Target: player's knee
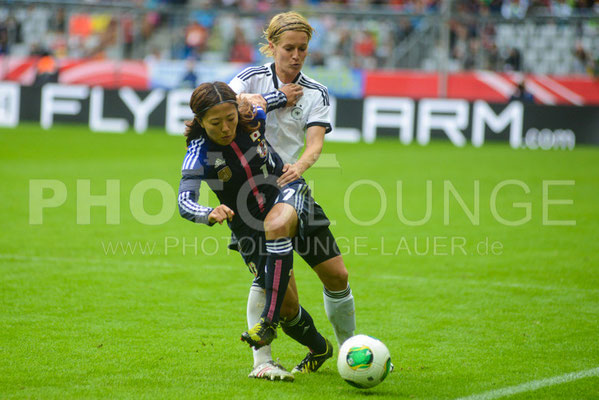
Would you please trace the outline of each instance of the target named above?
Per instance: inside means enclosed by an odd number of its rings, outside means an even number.
[[[284,304],[281,307],[280,312],[280,316],[283,321],[292,319],[298,314],[299,310],[299,304],[297,303]]]
[[[349,275],[347,270],[344,265],[343,268],[339,269],[335,274],[335,281],[339,289],[337,290],[343,290],[347,288],[348,282],[348,277]]]
[[[328,273],[324,282],[325,287],[329,290],[334,291],[338,291],[345,290],[348,285],[348,272],[344,265],[340,267],[336,268]]]
[[[290,237],[290,224],[284,218],[278,217],[273,218],[267,218],[264,222],[264,228],[267,239],[275,239],[279,238]]]

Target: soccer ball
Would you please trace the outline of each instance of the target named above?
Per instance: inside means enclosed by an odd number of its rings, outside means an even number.
[[[343,379],[351,385],[360,388],[370,388],[375,386],[382,382],[387,376],[390,371],[391,365],[390,353],[386,346],[379,340],[373,337],[365,335],[356,335],[346,340],[340,348],[337,363],[339,373]]]

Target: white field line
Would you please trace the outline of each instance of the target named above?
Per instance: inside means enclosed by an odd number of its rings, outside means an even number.
[[[458,400],[491,400],[511,396],[515,394],[534,391],[544,387],[553,386],[586,378],[591,377],[599,376],[599,367],[592,369],[576,372],[539,380],[532,381],[518,385],[490,391],[457,399]]]
[[[121,265],[144,266],[150,266],[176,268],[184,266],[186,267],[189,265],[184,264],[155,261],[132,261],[112,259],[108,256],[104,259],[81,258],[61,257],[49,257],[33,256],[14,254],[0,254],[0,260],[11,260],[38,262],[58,262],[88,264],[110,264]],[[205,265],[197,264],[198,268],[223,269],[230,269],[231,265]],[[235,265],[239,263],[231,263]]]
[[[542,285],[495,281],[490,281],[467,279],[449,278],[445,279],[441,278],[419,277],[400,275],[383,275],[378,277],[384,280],[388,279],[409,280],[427,282],[433,282],[446,283],[450,281],[468,285],[479,286],[487,286],[500,287],[524,289],[555,291],[584,292],[593,292],[591,293],[599,292],[599,289],[590,289]]]

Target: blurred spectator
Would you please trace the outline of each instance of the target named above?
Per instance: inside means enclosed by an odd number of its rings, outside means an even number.
[[[181,85],[179,85],[183,88],[188,88],[195,89],[197,86],[198,79],[197,75],[194,71],[195,67],[195,62],[192,60],[188,60],[186,67],[187,69],[181,81]]]
[[[463,65],[464,69],[469,70],[476,68],[478,62],[477,57],[479,54],[480,45],[478,40],[475,38],[473,38],[468,41],[468,50],[465,56],[463,61]]]
[[[58,82],[58,70],[56,62],[53,56],[47,52],[42,54],[37,63],[36,68],[36,77],[33,85],[39,87],[43,86],[47,83],[54,83]]]
[[[501,13],[503,2],[502,0],[492,0],[488,1],[489,10],[493,15],[497,15]]]
[[[550,9],[550,1],[552,0],[531,0],[529,7],[527,11],[527,16],[543,16],[548,14],[548,10]]]
[[[8,35],[6,30],[4,29],[0,29],[0,55],[8,54],[9,49],[8,44]]]
[[[593,61],[589,54],[588,54],[580,43],[577,43],[574,52],[574,72],[576,73],[593,75]]]
[[[193,21],[192,23],[188,25],[185,31],[185,57],[188,58],[190,57],[199,58],[201,54],[204,50],[207,40],[208,36],[208,30],[204,26],[200,25],[197,21]]]
[[[358,32],[358,38],[355,42],[354,46],[353,51],[355,55],[355,61],[354,65],[359,68],[373,69],[376,68],[376,60],[375,56],[376,46],[376,40],[371,32],[368,31]]]
[[[483,67],[485,69],[493,71],[497,71],[501,70],[501,58],[497,47],[495,43],[492,43],[487,51],[486,61]]]
[[[525,82],[523,78],[518,84],[515,91],[514,92],[510,97],[509,101],[520,101],[523,103],[534,103],[534,98],[532,94],[526,90]]]
[[[230,50],[229,61],[233,62],[248,63],[254,63],[254,51],[253,46],[248,43],[246,39],[243,31],[240,26],[235,26],[235,32],[233,42]]]
[[[309,53],[309,61],[311,66],[325,66],[325,59],[323,54],[319,51],[313,51]]]
[[[246,63],[256,63],[261,61],[255,49],[268,14],[278,7],[304,6],[311,8],[310,22],[316,27],[316,34],[311,43],[310,65],[323,65],[331,69],[352,67],[365,68],[418,68],[425,65],[432,69],[438,66],[437,52],[439,39],[438,19],[427,17],[439,12],[439,0],[191,0],[183,13],[180,4],[186,0],[135,0],[121,3],[116,9],[109,0],[92,0],[95,6],[87,9],[72,5],[57,6],[52,4],[21,5],[8,2],[6,7],[0,8],[0,54],[23,56],[49,51],[58,58],[104,57],[114,59],[200,59],[204,62],[232,61]],[[592,18],[575,19],[578,14],[599,15],[599,0],[455,0],[450,28],[450,69],[487,68],[493,70],[524,70],[534,72],[538,64],[540,72],[562,74],[592,70],[599,55],[599,39],[596,22]],[[534,19],[529,16],[549,14],[561,19]],[[583,40],[584,50],[575,49],[576,39]],[[252,10],[250,15],[240,14],[239,10]],[[346,15],[345,9],[357,11]],[[399,12],[416,14],[394,14]]]
[[[122,34],[124,58],[129,59],[133,57],[134,43],[134,20],[132,16],[128,15],[125,15],[120,18],[121,26],[121,32]]]
[[[6,24],[4,23],[0,23],[0,55],[7,54],[9,53],[9,39],[8,28]]]
[[[66,27],[67,27],[65,10],[62,6],[56,10],[55,14],[49,19],[49,28],[50,32],[58,33],[63,34],[66,32]]]
[[[521,71],[521,57],[520,52],[517,48],[512,48],[506,60],[505,61],[504,70],[509,71]]]
[[[97,41],[93,47],[87,52],[86,57],[97,58],[115,58],[115,53],[112,47],[117,44],[118,32],[118,26],[116,18],[111,18],[109,21],[107,26],[104,31],[99,33],[97,37]],[[108,56],[107,53],[110,49],[110,53]]]
[[[513,18],[522,19],[526,16],[527,11],[528,7],[528,0],[503,0],[501,11],[502,16],[507,19]]]
[[[551,8],[551,14],[555,16],[564,18],[572,15],[572,8],[570,4],[565,1],[567,0],[552,0],[551,3],[550,10]]]

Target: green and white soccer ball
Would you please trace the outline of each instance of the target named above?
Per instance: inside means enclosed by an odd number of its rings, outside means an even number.
[[[381,341],[373,337],[365,335],[356,335],[345,341],[340,348],[337,363],[339,373],[343,379],[351,385],[360,388],[370,388],[375,386],[382,382],[387,376],[391,368],[391,362],[389,350]]]

